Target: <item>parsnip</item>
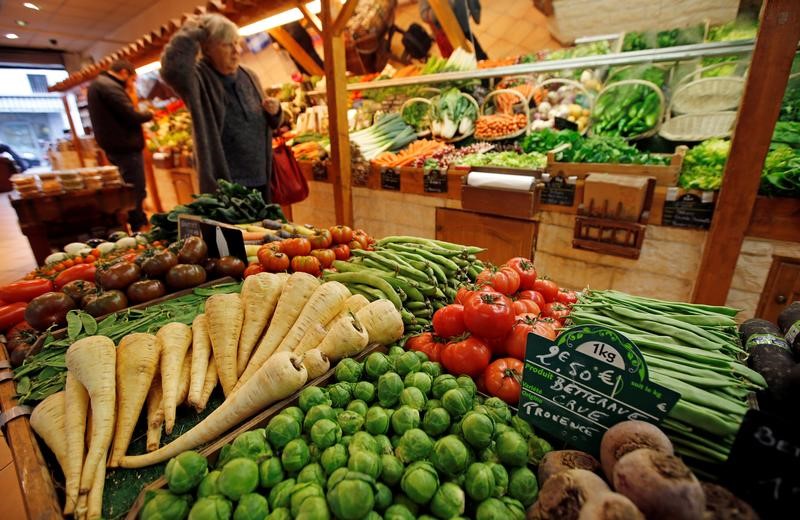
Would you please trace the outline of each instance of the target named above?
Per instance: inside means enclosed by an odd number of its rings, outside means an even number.
[[[192,338],[192,332],[189,326],[178,322],[171,322],[160,328],[156,334],[162,344],[162,352],[160,366],[165,432],[170,435],[174,426],[181,369],[187,352],[191,344]]]
[[[98,466],[105,464],[105,459],[112,440],[115,419],[116,401],[115,369],[116,363],[116,349],[112,340],[104,336],[90,336],[77,341],[68,348],[65,356],[67,369],[83,384],[89,395],[93,421],[93,430],[81,476],[79,494],[87,494],[93,484]]]
[[[81,382],[76,379],[75,375],[67,371],[65,387],[65,438],[67,445],[67,466],[65,470],[65,502],[64,515],[73,514],[78,502],[78,496],[81,474],[85,458],[86,430],[89,401],[89,395]]]
[[[205,307],[205,312],[207,316],[209,333],[217,371],[225,396],[230,395],[238,379],[237,366],[237,352],[243,321],[243,308],[241,295],[235,294],[215,294],[208,298]]]
[[[148,392],[146,405],[147,409],[147,419],[146,450],[149,452],[157,450],[159,448],[164,418],[162,384],[160,375],[156,374]]]
[[[218,383],[218,376],[214,359],[212,357],[209,363],[201,394],[199,402],[195,406],[195,410],[199,412],[205,408],[207,404],[211,394]]]
[[[303,365],[307,371],[309,380],[319,377],[327,372],[330,368],[330,360],[323,352],[318,349],[312,349],[304,353],[303,360]]]
[[[221,434],[272,404],[293,394],[300,390],[307,380],[307,372],[298,357],[288,352],[274,354],[257,372],[252,378],[200,423],[171,443],[152,453],[136,456],[127,456],[122,459],[121,466],[128,468],[138,468],[158,463],[217,438]]]
[[[188,398],[189,404],[196,407],[199,403],[211,353],[211,346],[210,339],[208,335],[208,324],[206,315],[204,313],[196,316],[192,324],[192,357],[190,386]]]
[[[177,400],[176,401],[178,405],[185,403],[187,399],[189,390],[191,374],[192,352],[191,346],[184,359],[184,362],[180,374],[180,380],[178,388]]]
[[[284,278],[271,273],[259,273],[245,279],[242,286],[241,295],[244,313],[244,318],[237,356],[237,378],[244,372],[252,352],[273,314],[284,285]]]
[[[272,319],[266,332],[252,356],[245,370],[240,377],[234,389],[235,392],[258,370],[275,351],[293,325],[311,296],[320,285],[319,279],[307,273],[298,272],[289,275],[277,304]]]
[[[45,443],[55,456],[65,475],[66,474],[69,460],[65,431],[65,391],[61,391],[47,397],[36,406],[30,416],[30,426]]]
[[[326,324],[314,323],[306,332],[298,345],[292,351],[300,356],[311,349],[318,348],[324,337],[328,334],[328,330],[337,322],[350,314],[354,314],[359,310],[370,303],[364,296],[360,295],[352,295],[345,300],[344,306],[336,316]]]
[[[353,314],[340,319],[336,322],[317,348],[320,351],[333,361],[348,357],[354,356],[363,350],[369,344],[369,337],[367,331],[358,321]]]
[[[159,365],[162,345],[160,339],[154,335],[143,333],[133,333],[124,337],[117,348],[116,365],[117,409],[117,418],[109,465],[109,467],[117,467],[119,459],[126,453],[136,424],[140,416],[147,394]]]
[[[334,281],[324,283],[317,288],[308,301],[294,324],[278,347],[277,351],[293,351],[307,331],[315,324],[325,324],[331,321],[344,307],[344,303],[351,294],[347,287],[339,282]]]
[[[372,302],[368,305],[357,312],[356,317],[359,322],[367,331],[369,338],[369,343],[376,343],[388,345],[402,337],[404,330],[402,318],[399,312],[389,300],[381,299]]]

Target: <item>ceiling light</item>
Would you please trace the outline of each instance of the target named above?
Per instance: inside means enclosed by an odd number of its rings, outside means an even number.
[[[7,39],[14,40],[18,39],[19,37],[17,34],[13,33],[6,33],[5,36]]]
[[[155,61],[148,64],[142,66],[136,69],[136,75],[143,75],[150,72],[158,70],[162,67],[160,61]]]
[[[16,20],[16,24],[21,27],[24,27],[28,25],[28,22],[23,20]]]
[[[293,22],[301,20],[303,16],[302,12],[297,8],[293,8],[263,19],[238,29],[241,36],[248,36],[266,31],[270,29],[284,25]],[[318,0],[306,4],[307,11],[317,15],[321,10],[321,2]]]
[[[27,2],[23,3],[23,6],[29,9],[30,9],[38,11],[41,9],[35,4],[30,2]]]

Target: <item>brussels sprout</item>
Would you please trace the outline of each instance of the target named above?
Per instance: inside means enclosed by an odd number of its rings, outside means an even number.
[[[506,494],[508,487],[509,479],[508,474],[504,466],[498,463],[487,463],[491,469],[495,480],[495,489],[492,495],[493,497],[498,498]]]
[[[348,405],[345,410],[355,412],[362,416],[365,416],[368,409],[368,405],[364,401],[360,400],[352,400]]]
[[[438,408],[442,408],[441,400],[437,399],[428,399],[428,401],[426,402],[424,410],[427,411]]]
[[[185,495],[177,496],[166,490],[157,490],[155,491],[149,491],[146,496],[144,505],[141,510],[139,518],[145,520],[182,520],[186,518],[190,510],[191,500],[191,495]]]
[[[356,383],[353,389],[353,397],[364,401],[369,404],[374,400],[375,396],[375,387],[372,382],[366,381],[361,381]]]
[[[267,426],[266,431],[268,442],[278,450],[282,449],[292,440],[300,436],[301,430],[300,424],[290,414],[279,414],[270,420]]]
[[[273,457],[262,462],[259,467],[259,482],[261,487],[269,489],[283,481],[285,474],[279,458],[277,457]]]
[[[368,475],[374,479],[377,479],[381,472],[381,458],[377,453],[365,450],[357,450],[350,455],[348,462],[348,469],[350,470]]]
[[[449,374],[443,374],[436,377],[433,382],[432,391],[434,398],[441,399],[448,390],[460,388],[455,377]]]
[[[391,505],[393,500],[393,495],[391,489],[383,483],[378,482],[375,486],[375,510],[379,511],[383,511]]]
[[[374,437],[377,447],[377,454],[394,454],[394,448],[389,438],[385,435],[375,435]]]
[[[287,415],[293,418],[300,424],[302,424],[304,417],[304,412],[297,406],[291,406],[283,409],[278,415]]]
[[[511,519],[513,515],[512,511],[506,506],[504,502],[496,498],[489,498],[479,504],[476,511],[476,520],[502,520]]]
[[[480,449],[490,446],[494,432],[494,422],[489,416],[475,412],[469,412],[461,422],[461,431],[466,441],[475,448]]]
[[[232,510],[232,506],[231,502],[221,495],[212,496],[199,498],[192,507],[188,517],[191,520],[227,520],[231,518]]]
[[[326,477],[320,464],[316,463],[312,463],[305,466],[298,474],[296,480],[298,484],[307,482],[314,483],[320,486],[324,486],[326,482]]]
[[[549,442],[539,437],[533,436],[528,439],[528,463],[539,466],[545,454],[553,450],[553,448]]]
[[[401,347],[397,345],[393,345],[395,346],[390,347],[387,353],[388,356],[393,360],[404,354],[406,351]]]
[[[492,496],[495,491],[495,480],[493,472],[490,465],[482,463],[474,463],[469,466],[466,474],[465,483],[465,489],[470,498],[477,501],[482,501]]]
[[[307,413],[311,408],[317,405],[326,405],[330,406],[332,402],[325,389],[315,386],[305,387],[300,393],[298,400],[298,405],[300,409]]]
[[[331,475],[335,470],[346,466],[348,458],[346,447],[340,444],[337,444],[324,450],[320,460],[322,468],[327,476]]]
[[[374,483],[370,477],[354,472],[348,471],[344,477],[331,485],[329,480],[329,486],[327,496],[327,500],[331,510],[336,517],[342,520],[359,520],[366,516],[374,507]]]
[[[407,467],[401,479],[401,488],[406,495],[413,501],[418,504],[425,504],[429,502],[438,488],[439,484],[439,480],[437,472],[430,463],[421,461],[414,463]]]
[[[416,520],[416,516],[404,505],[395,503],[386,509],[383,516],[384,520]]]
[[[427,399],[422,391],[415,387],[407,387],[400,393],[400,404],[419,410],[424,409]]]
[[[530,424],[526,421],[518,416],[513,416],[510,421],[510,426],[527,440],[535,436],[534,432]]]
[[[294,518],[294,520],[330,520],[330,514],[328,508],[327,502],[324,496],[311,496],[302,501],[302,503],[297,514]]]
[[[342,435],[342,430],[337,423],[328,419],[320,419],[314,423],[311,429],[310,435],[312,442],[322,449],[332,446],[337,443],[338,443]],[[356,413],[355,415],[360,418]]]
[[[478,457],[481,462],[492,462],[499,463],[499,458],[497,455],[493,445],[491,445],[481,450],[480,451]]]
[[[316,444],[312,442],[309,446],[309,463],[318,463],[322,452],[325,448],[321,448]]]
[[[425,414],[422,423],[423,430],[429,435],[433,437],[437,437],[446,431],[450,426],[450,414],[443,408],[437,408],[427,411]]]
[[[392,361],[385,354],[377,352],[372,352],[367,358],[364,364],[364,368],[368,379],[375,381],[382,375],[388,372],[392,369]]]
[[[503,497],[499,500],[501,500],[508,510],[509,510],[510,514],[509,518],[512,520],[525,520],[526,516],[526,512],[524,507],[522,503],[518,500],[510,497]]]
[[[219,470],[215,470],[208,473],[199,484],[197,488],[197,496],[200,497],[208,496],[216,494],[220,494],[217,484],[217,480],[222,472]]]
[[[235,509],[233,516],[233,520],[263,520],[269,512],[269,507],[267,499],[258,493],[249,493],[241,497]]]
[[[512,413],[508,405],[502,400],[495,397],[487,398],[483,404],[489,411],[489,413],[496,422],[506,423],[506,424],[510,422],[512,418]]]
[[[394,503],[403,506],[415,516],[418,514],[420,508],[418,504],[412,500],[404,493],[397,493],[394,499]]]
[[[252,459],[258,463],[265,459],[273,456],[273,452],[266,439],[266,433],[265,429],[257,429],[240,434],[232,444],[233,449],[239,453],[238,457],[244,457]]]
[[[345,358],[340,360],[335,369],[335,377],[338,382],[356,383],[361,379],[363,370],[362,364],[350,358]]]
[[[463,490],[458,485],[448,482],[443,484],[438,488],[431,501],[430,506],[431,511],[438,517],[445,520],[463,514],[465,509],[465,495]]]
[[[242,495],[253,492],[259,484],[259,467],[254,461],[244,458],[238,458],[231,461],[224,466],[217,481],[219,492],[234,501],[238,500]]]
[[[328,478],[326,488],[329,489],[333,487],[337,483],[346,477],[349,472],[346,466],[341,468],[339,468],[330,474]]]
[[[177,494],[183,494],[195,488],[203,479],[208,473],[208,462],[205,457],[194,451],[186,451],[173,458],[167,463],[165,471],[165,476],[170,492]]]
[[[298,482],[292,488],[289,503],[290,511],[293,516],[298,516],[302,503],[307,499],[311,497],[324,497],[324,492],[321,486],[315,483],[306,482],[302,483]]]
[[[504,423],[498,422],[500,423],[495,423],[494,437],[495,439],[504,433],[508,431],[515,431],[511,427]]]
[[[436,441],[430,458],[437,470],[446,475],[454,476],[466,471],[470,457],[469,452],[467,448],[457,435],[449,435]]]
[[[512,470],[509,478],[508,491],[509,496],[520,501],[524,507],[528,507],[535,501],[538,494],[538,483],[536,477],[531,470],[526,467],[521,467]]]
[[[390,412],[378,406],[372,406],[367,412],[364,426],[367,432],[374,435],[385,434],[388,432],[391,414]]]
[[[284,469],[290,473],[295,473],[302,469],[305,465],[309,463],[310,457],[309,446],[303,438],[297,438],[289,442],[284,449],[281,455],[281,462]]]
[[[271,513],[264,520],[292,520],[291,514],[288,508],[283,507],[273,509]]]
[[[409,373],[419,370],[422,362],[413,351],[406,351],[395,359],[395,370],[399,375],[403,377]]]
[[[467,376],[460,376],[455,379],[459,387],[467,391],[470,396],[474,398],[477,393],[477,387],[474,381],[471,377]]]
[[[350,447],[349,446],[350,441],[352,440],[352,436],[350,435],[343,435],[342,438],[339,443],[340,444],[346,448]]]
[[[366,432],[360,431],[353,435],[350,443],[348,446],[348,452],[351,457],[355,451],[364,450],[378,454],[378,446],[373,436]]]
[[[303,430],[305,433],[309,433],[314,424],[319,420],[324,419],[328,419],[332,421],[336,421],[337,414],[332,407],[326,404],[319,404],[310,408],[306,414],[303,424]]]
[[[352,435],[358,431],[363,427],[365,420],[363,416],[353,411],[342,411],[337,416],[336,420],[342,433],[346,435]]]
[[[450,414],[453,418],[461,417],[472,409],[472,398],[467,391],[461,388],[455,388],[447,391],[441,399],[443,406]]]
[[[380,514],[373,510],[368,513],[364,518],[364,520],[383,520],[383,518]]]
[[[429,361],[429,357],[423,352],[419,351],[414,351],[414,353],[421,363],[427,362]]]
[[[291,492],[296,482],[292,477],[277,484],[271,489],[268,497],[270,508],[274,510],[281,507],[289,508],[289,501],[291,497]]]
[[[399,482],[405,469],[403,464],[396,456],[389,454],[385,454],[381,456],[381,466],[382,466],[380,478],[383,482],[390,486],[392,486]]]
[[[419,410],[405,405],[399,408],[392,414],[391,421],[393,431],[400,436],[410,429],[418,427],[420,423],[420,417]]]
[[[327,388],[329,396],[331,400],[331,407],[338,408],[345,407],[350,401],[352,397],[353,385],[352,383],[345,382],[342,382],[331,385]]]
[[[422,363],[420,367],[420,371],[429,375],[433,378],[439,377],[442,373],[442,367],[440,363],[431,361],[427,361]]]
[[[404,379],[405,388],[414,387],[418,389],[426,396],[430,391],[432,387],[433,379],[429,374],[422,372],[410,372]]]
[[[398,402],[400,395],[404,388],[403,381],[397,373],[393,372],[388,372],[378,377],[377,394],[379,404],[383,407],[392,407]]]
[[[516,467],[526,465],[528,461],[528,444],[520,434],[513,430],[509,429],[498,436],[495,442],[495,448],[499,459],[504,465]]]
[[[433,449],[433,442],[430,438],[424,431],[417,428],[413,428],[406,431],[402,436],[398,444],[396,451],[397,457],[402,461],[406,463],[413,462],[427,458]]]

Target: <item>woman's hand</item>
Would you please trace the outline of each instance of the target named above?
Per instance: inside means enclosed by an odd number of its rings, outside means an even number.
[[[280,102],[276,98],[268,97],[264,99],[262,105],[263,109],[269,114],[273,116],[277,115],[280,110]]]

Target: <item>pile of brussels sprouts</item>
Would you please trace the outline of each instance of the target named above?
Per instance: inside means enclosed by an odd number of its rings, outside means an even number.
[[[387,354],[372,352],[362,364],[349,358],[341,361],[335,371],[336,382],[324,388],[307,386],[299,395],[298,406],[287,407],[271,419],[266,428],[247,432],[222,449],[212,471],[204,457],[189,450],[169,461],[165,474],[169,489],[150,493],[139,518],[210,520],[225,519],[371,520],[446,519],[467,517],[479,519],[524,519],[526,509],[537,499],[538,483],[532,469],[551,448],[499,398],[481,398],[472,379],[443,374],[439,364],[428,360],[424,354],[392,347]]]

